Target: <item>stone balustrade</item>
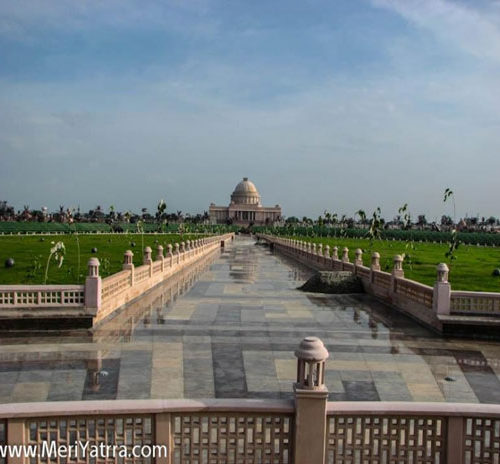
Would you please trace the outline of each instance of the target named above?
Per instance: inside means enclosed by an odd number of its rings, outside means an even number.
[[[469,316],[468,322],[473,323],[473,317],[482,318],[481,324],[496,324],[495,320],[484,321],[485,316],[497,317],[500,326],[500,293],[452,291],[448,278],[448,266],[444,263],[440,263],[436,268],[436,281],[433,287],[408,279],[404,278],[403,259],[399,254],[393,257],[394,266],[391,272],[380,271],[380,255],[377,251],[372,254],[370,267],[364,266],[362,259],[362,250],[356,249],[354,262],[350,262],[348,247],[343,247],[341,259],[339,258],[337,245],[332,248],[332,254],[319,254],[314,252],[318,245],[302,242],[297,240],[259,234],[258,238],[271,243],[273,247],[308,266],[318,270],[347,271],[353,272],[361,278],[366,292],[382,299],[433,329],[439,332],[443,332],[443,323],[449,324],[457,322],[464,323],[463,316]]]
[[[175,251],[172,253],[172,245],[168,244],[166,257],[162,246],[157,246],[155,258],[153,260],[153,250],[149,247],[144,248],[143,265],[135,267],[133,263],[133,251],[125,250],[122,271],[102,279],[99,274],[99,261],[95,256],[88,261],[88,274],[84,285],[0,285],[0,317],[21,318],[26,316],[42,318],[47,317],[76,317],[89,319],[94,324],[109,316],[115,310],[143,293],[178,271],[219,248],[234,237],[233,233],[207,237],[175,244]]]
[[[0,308],[5,309],[40,307],[84,307],[85,299],[85,285],[0,285]]]
[[[125,462],[134,464],[144,462],[185,464],[217,462],[251,464],[258,462],[289,464],[387,463],[480,464],[494,463],[500,461],[500,405],[476,404],[397,402],[328,402],[328,390],[323,379],[330,355],[322,341],[315,337],[306,337],[294,352],[297,359],[297,377],[293,386],[294,398],[289,400],[248,399],[168,400],[122,400],[0,404],[0,445],[9,452],[7,445],[27,445],[39,448],[64,450],[64,446],[73,445],[75,440],[88,441],[96,454],[99,447],[109,452],[108,444],[121,444],[128,456]],[[27,458],[20,456],[7,458],[8,464],[29,462]],[[103,456],[94,456],[93,462],[116,462]],[[75,452],[71,462],[88,462]],[[35,462],[59,462],[59,458],[39,459]],[[133,447],[138,444],[143,445],[141,454]]]

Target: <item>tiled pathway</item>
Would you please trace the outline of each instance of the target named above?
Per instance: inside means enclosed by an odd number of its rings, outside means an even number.
[[[500,343],[441,339],[412,321],[367,296],[340,296],[303,293],[295,289],[309,275],[308,271],[246,238],[238,237],[233,246],[174,281],[170,281],[150,292],[93,333],[79,332],[41,337],[0,337],[0,402],[131,398],[204,398],[213,397],[290,398],[296,370],[294,351],[303,336],[316,335],[323,340],[330,352],[326,380],[331,400],[443,401],[500,403]]]

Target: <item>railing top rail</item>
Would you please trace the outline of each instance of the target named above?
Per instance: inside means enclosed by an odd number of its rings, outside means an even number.
[[[74,284],[72,285],[0,285],[0,291],[57,291],[68,290],[75,291],[73,290],[84,291],[84,285],[78,285]]]
[[[203,413],[214,412],[237,413],[263,413],[292,414],[294,410],[293,400],[240,399],[207,399],[195,400],[182,399],[178,400],[132,400],[49,402],[29,403],[13,403],[0,405],[0,418],[25,418],[66,416],[77,415],[110,415],[133,414],[150,414],[166,412],[187,413]],[[411,402],[327,402],[327,415],[369,415],[373,416],[388,415],[421,416],[459,416],[482,417],[500,417],[500,404],[439,403]]]
[[[500,416],[500,404],[453,403],[437,402],[335,402],[327,402],[327,415],[371,415],[375,416],[384,415],[424,416],[455,416],[488,417],[496,417]]]
[[[397,281],[405,284],[411,286],[419,288],[423,290],[431,291],[432,292],[433,291],[433,287],[424,284],[410,279],[402,278],[396,278]]]
[[[391,273],[385,271],[377,270],[373,270],[374,274],[382,275],[384,276],[391,277]]]
[[[149,264],[145,264],[135,267],[135,272],[139,272],[143,270],[149,270]],[[121,272],[123,272],[122,270]]]
[[[166,412],[191,413],[221,412],[232,413],[267,413],[290,414],[294,412],[294,404],[292,400],[239,399],[213,399],[191,400],[185,399],[181,400],[139,400],[85,401],[53,402],[21,403],[0,404],[0,418],[21,418],[48,417],[80,415],[109,415],[132,414],[149,414]]]
[[[456,297],[470,297],[481,298],[485,297],[490,298],[496,298],[500,299],[500,293],[494,292],[486,292],[472,291],[468,291],[452,290],[451,293],[451,298]]]
[[[110,275],[102,279],[103,284],[111,282],[115,280],[119,280],[121,278],[126,277],[130,275],[130,270],[126,269]]]

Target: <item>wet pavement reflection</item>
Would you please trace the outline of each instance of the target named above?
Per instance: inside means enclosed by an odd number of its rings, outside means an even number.
[[[170,398],[290,398],[297,368],[293,352],[302,338],[308,335],[320,336],[330,352],[326,375],[331,400],[442,401],[500,403],[500,343],[441,338],[394,310],[366,295],[331,295],[304,293],[295,289],[311,275],[311,271],[246,237],[237,237],[232,246],[207,258],[152,290],[91,331],[59,332],[42,336],[10,333],[0,335],[0,402],[108,399]]]

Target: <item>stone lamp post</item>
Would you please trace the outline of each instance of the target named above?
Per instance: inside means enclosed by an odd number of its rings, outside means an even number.
[[[450,314],[451,285],[448,280],[449,269],[445,262],[438,264],[436,269],[437,273],[436,280],[433,290],[433,308],[436,314],[446,315]]]
[[[379,271],[380,269],[380,254],[377,252],[373,252],[371,258],[371,270],[375,271]]]
[[[150,265],[152,262],[152,251],[151,247],[147,246],[146,246],[144,250],[143,263],[145,265]]]
[[[326,361],[329,354],[322,341],[316,337],[305,337],[295,352],[297,359],[297,380],[294,386],[296,406],[294,460],[295,464],[323,464],[325,456],[326,424],[326,411],[328,392],[324,382]]]
[[[360,248],[357,248],[355,251],[355,256],[354,265],[357,266],[362,266],[363,264],[362,258],[363,252]]]
[[[98,258],[93,257],[88,260],[88,274],[86,278],[84,294],[85,304],[86,310],[93,314],[97,314],[97,312],[101,306],[101,297],[102,281],[99,272],[99,268],[100,264]]]

